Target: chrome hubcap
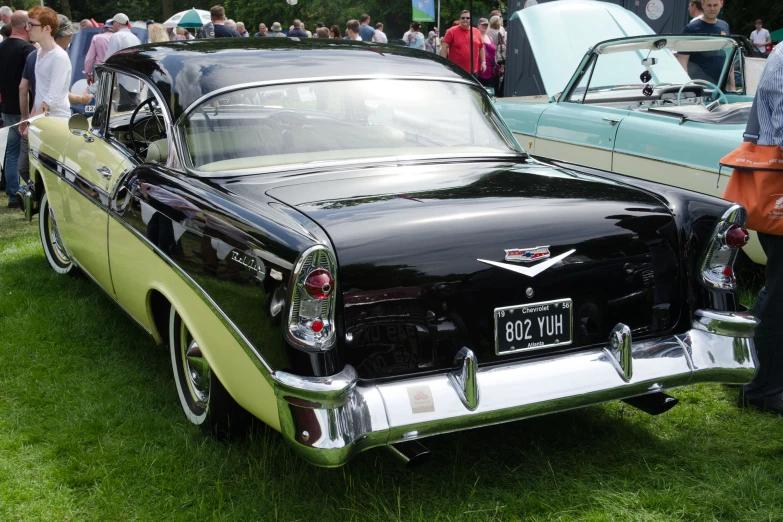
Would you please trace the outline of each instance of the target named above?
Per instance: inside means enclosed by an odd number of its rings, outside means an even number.
[[[49,205],[48,210],[48,221],[49,239],[53,248],[53,252],[63,264],[69,264],[71,260],[65,250],[63,244],[52,208]]]
[[[183,323],[180,339],[182,339],[182,347],[181,351],[183,362],[183,367],[188,387],[191,395],[194,401],[205,408],[209,401],[209,390],[210,374],[211,370],[207,361],[204,357],[197,343],[190,335]]]

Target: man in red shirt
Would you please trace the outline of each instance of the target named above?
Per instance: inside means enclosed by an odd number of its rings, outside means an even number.
[[[468,72],[472,74],[479,72],[484,72],[486,68],[486,61],[484,47],[480,33],[478,29],[471,27],[471,17],[469,11],[463,10],[460,16],[460,25],[449,28],[442,40],[441,52],[441,56],[448,59]],[[472,68],[470,61],[471,50],[470,43],[472,43],[473,49],[473,58],[474,62]]]

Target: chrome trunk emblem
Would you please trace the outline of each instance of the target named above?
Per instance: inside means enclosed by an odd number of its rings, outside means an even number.
[[[531,248],[527,248],[511,249],[505,250],[505,260],[508,261],[529,262],[546,259],[550,257],[549,246],[539,246]]]

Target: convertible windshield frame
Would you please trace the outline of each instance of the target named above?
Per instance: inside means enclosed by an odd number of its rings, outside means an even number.
[[[649,35],[618,38],[602,41],[591,47],[586,53],[559,99],[559,103],[573,103],[568,101],[572,95],[576,94],[576,90],[589,68],[590,78],[584,92],[585,95],[591,91],[590,84],[594,72],[601,56],[610,56],[614,54],[640,52],[657,50],[656,43],[665,42],[660,49],[670,49],[669,42],[674,42],[676,47],[686,42],[721,41],[721,45],[716,45],[714,51],[722,51],[731,50],[726,56],[719,80],[715,85],[723,86],[731,69],[735,56],[739,49],[738,45],[730,36],[708,35],[700,35],[665,34],[661,35]]]
[[[187,173],[200,178],[216,178],[246,175],[267,174],[290,171],[307,170],[366,164],[379,164],[391,162],[425,161],[442,162],[452,159],[480,159],[495,158],[524,160],[529,157],[500,116],[485,89],[478,82],[469,79],[442,77],[423,77],[403,75],[343,75],[331,77],[302,78],[244,83],[220,88],[200,97],[188,106],[174,124],[173,133],[181,166]],[[383,155],[343,159],[296,162],[221,171],[211,171],[201,170],[194,166],[187,147],[186,122],[206,102],[217,97],[248,89],[268,87],[292,86],[306,84],[365,81],[367,80],[384,80],[447,83],[464,85],[480,94],[490,112],[491,125],[497,129],[497,133],[508,148],[508,152],[483,152],[413,153],[394,155]]]

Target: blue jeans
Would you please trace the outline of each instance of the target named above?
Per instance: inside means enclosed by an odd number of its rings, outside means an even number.
[[[20,145],[21,137],[18,126],[9,129],[6,147],[4,166],[4,171],[6,179],[6,188],[5,192],[9,198],[9,203],[17,201],[16,193],[19,189],[19,180],[18,161],[20,150]],[[11,115],[3,113],[2,116],[6,126],[10,126],[21,122],[21,115]]]

